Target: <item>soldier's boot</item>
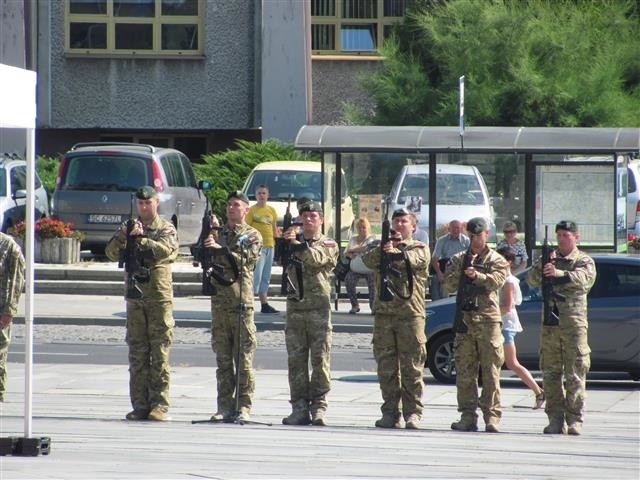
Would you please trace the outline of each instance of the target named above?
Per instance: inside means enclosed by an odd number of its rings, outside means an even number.
[[[326,426],[325,417],[327,405],[326,398],[326,394],[320,397],[315,399],[311,402],[310,410],[311,416],[311,421],[312,425],[317,426]]]
[[[567,433],[565,421],[563,416],[549,416],[549,423],[543,430],[543,434],[563,434]]]
[[[166,421],[170,420],[168,413],[168,406],[164,405],[156,405],[151,410],[148,415],[148,419],[154,421]]]
[[[308,402],[304,400],[300,400],[293,403],[292,406],[293,407],[292,412],[289,416],[283,418],[282,423],[286,425],[309,425],[311,421]]]
[[[127,420],[136,421],[147,420],[147,419],[149,415],[149,409],[135,408],[133,410],[127,413],[125,417]]]
[[[499,431],[497,423],[491,422],[492,423],[487,423],[485,427],[485,432],[492,433],[498,433]]]
[[[250,419],[250,409],[247,407],[240,407],[238,414],[237,419],[240,423],[244,422],[248,422]]]
[[[582,426],[582,422],[577,421],[572,423],[568,425],[567,433],[570,435],[581,435]]]
[[[383,413],[383,416],[375,422],[375,427],[382,428],[392,429],[397,428],[401,428],[400,418],[400,414],[395,414]]]
[[[410,415],[405,419],[405,428],[408,429],[412,429],[416,430],[420,428],[421,416],[415,413]]]
[[[461,419],[451,424],[451,429],[453,430],[467,432],[474,432],[478,430],[477,423],[477,415],[466,413],[461,414]]]
[[[232,420],[233,419],[233,415],[230,409],[219,408],[218,411],[211,416],[210,419],[213,422],[227,422]]]

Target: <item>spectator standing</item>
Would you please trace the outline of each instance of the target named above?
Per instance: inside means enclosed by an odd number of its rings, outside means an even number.
[[[258,185],[255,191],[255,196],[258,203],[250,207],[246,218],[246,223],[260,232],[263,242],[260,256],[255,267],[253,282],[253,294],[258,296],[261,304],[261,313],[278,313],[278,310],[269,305],[268,300],[268,290],[270,282],[272,265],[274,257],[275,239],[278,235],[277,226],[277,214],[274,208],[267,204],[269,196],[269,188],[265,185]]]
[[[313,200],[301,205],[299,210],[302,233],[298,234],[298,227],[292,226],[283,235],[291,249],[296,262],[289,262],[288,274],[295,288],[288,296],[285,337],[288,359],[288,375],[292,413],[282,419],[282,423],[288,425],[325,425],[325,415],[328,404],[327,397],[331,385],[330,366],[330,355],[332,334],[330,294],[331,290],[330,277],[338,259],[338,247],[336,241],[322,234],[323,213],[321,204]]]
[[[458,411],[462,413],[460,420],[452,423],[451,429],[461,431],[477,431],[477,408],[482,409],[485,425],[485,432],[498,433],[498,425],[501,417],[500,396],[500,373],[504,360],[503,342],[501,330],[501,316],[498,298],[498,292],[505,282],[508,270],[508,263],[503,257],[487,246],[488,228],[486,221],[481,217],[474,217],[467,222],[467,231],[470,236],[470,246],[467,252],[460,252],[452,257],[446,268],[445,275],[445,285],[448,291],[457,290],[456,333],[454,342]],[[478,377],[479,367],[482,373],[482,394],[478,399]]]
[[[18,245],[10,236],[0,233],[0,402],[4,402],[4,395],[6,388],[6,380],[7,376],[6,367],[7,355],[11,337],[11,328],[12,320],[17,312],[19,300],[24,286],[25,260]]]
[[[544,318],[542,326],[540,364],[543,374],[543,386],[546,397],[545,411],[550,423],[542,430],[546,434],[557,434],[567,432],[572,435],[580,435],[582,429],[586,391],[586,375],[590,367],[590,348],[588,344],[587,295],[596,280],[596,269],[592,258],[577,248],[580,236],[577,225],[571,221],[563,220],[556,225],[555,230],[558,247],[551,255],[551,261],[544,265],[539,260],[528,273],[527,282],[533,286],[541,285],[543,277],[551,280],[552,289],[555,295],[553,299],[553,310],[558,322],[550,322]]]
[[[360,218],[356,223],[358,234],[350,238],[345,255],[350,261],[352,267],[347,274],[345,279],[346,289],[351,305],[350,314],[357,314],[360,310],[356,289],[358,280],[365,279],[368,287],[369,305],[372,311],[375,294],[374,273],[370,270],[366,273],[359,273],[354,271],[353,267],[355,259],[360,257],[368,249],[370,244],[376,239],[371,233],[370,222],[365,218]]]
[[[513,275],[509,269],[505,283],[499,293],[500,308],[502,316],[502,333],[504,341],[503,346],[506,366],[518,376],[535,394],[535,398],[534,409],[539,409],[544,404],[545,400],[544,392],[534,379],[528,369],[521,365],[518,360],[515,343],[516,334],[524,330],[523,329],[517,313],[516,306],[521,304],[522,300],[522,296],[519,284],[519,279]],[[508,247],[502,247],[496,251],[505,258],[509,264],[509,268],[513,264],[515,257],[514,251]]]
[[[255,388],[255,379],[253,369],[253,358],[257,346],[253,296],[252,288],[254,267],[259,257],[262,240],[259,232],[245,222],[249,207],[249,200],[240,190],[228,193],[226,208],[227,221],[221,230],[214,229],[211,234],[204,242],[204,247],[210,249],[215,263],[223,269],[224,277],[215,272],[212,275],[212,281],[217,293],[211,296],[212,322],[212,349],[216,355],[217,369],[216,373],[217,385],[217,412],[211,417],[211,421],[249,421],[252,404],[252,398]],[[213,216],[212,225],[218,227],[218,218]],[[239,391],[235,391],[237,374],[239,378]],[[237,358],[239,363],[235,364]]]
[[[379,291],[374,302],[374,317],[373,350],[377,365],[377,371],[383,402],[381,407],[382,417],[375,422],[375,426],[381,428],[401,428],[400,420],[403,416],[406,429],[419,429],[423,408],[422,397],[424,388],[423,371],[426,355],[425,316],[425,291],[430,254],[428,246],[411,238],[416,224],[416,216],[405,208],[392,212],[392,226],[397,235],[381,247],[388,256],[399,275],[390,275],[387,280],[394,295],[391,301],[381,301]],[[367,252],[363,258],[365,265],[374,270],[376,285],[380,284],[380,264],[382,259],[381,248],[376,248]],[[413,292],[409,289],[413,284]]]
[[[136,282],[142,293],[142,298],[136,299],[126,298],[127,321],[126,326],[126,339],[129,351],[130,397],[133,410],[126,415],[126,420],[145,420],[168,421],[170,373],[169,355],[174,333],[172,273],[172,264],[178,256],[178,240],[175,226],[158,215],[159,198],[155,189],[150,186],[142,186],[135,192],[136,204],[139,217],[128,235],[135,238],[136,247],[142,259],[142,267],[148,270],[148,280]],[[113,261],[118,261],[127,244],[127,227],[125,223],[106,245],[105,252],[108,258]]]
[[[435,245],[433,255],[431,259],[431,264],[434,274],[431,278],[431,287],[430,292],[432,301],[448,297],[450,292],[446,289],[444,274],[446,265],[451,257],[456,254],[467,249],[470,243],[470,239],[462,233],[462,223],[458,220],[452,220],[448,225],[448,233],[438,238]]]
[[[509,247],[513,250],[515,257],[512,270],[511,270],[514,276],[526,269],[528,261],[528,256],[524,242],[517,237],[517,227],[514,221],[506,221],[503,225],[503,230],[504,238],[497,243],[496,249],[498,250],[505,247]]]

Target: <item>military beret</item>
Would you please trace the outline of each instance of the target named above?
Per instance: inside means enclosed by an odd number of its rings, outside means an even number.
[[[408,215],[412,215],[412,212],[410,211],[406,208],[401,208],[396,210],[395,210],[392,215],[392,219],[396,218],[397,217]]]
[[[241,191],[240,190],[236,190],[229,193],[227,197],[227,201],[233,198],[239,199],[240,200],[247,204],[249,204],[249,200],[247,196]]]
[[[485,219],[481,217],[474,217],[467,222],[466,228],[469,233],[473,235],[477,235],[485,231],[488,231],[487,223]]]
[[[135,194],[138,199],[145,200],[155,197],[158,195],[156,190],[151,186],[143,186],[139,188],[138,188]]]
[[[573,233],[577,233],[578,232],[578,228],[575,222],[568,220],[563,220],[559,222],[558,222],[555,227],[555,232],[558,232],[560,230],[565,230],[569,231]]]
[[[302,204],[299,209],[299,213],[310,212],[317,212],[323,215],[323,211],[321,203],[316,201],[309,201]]]

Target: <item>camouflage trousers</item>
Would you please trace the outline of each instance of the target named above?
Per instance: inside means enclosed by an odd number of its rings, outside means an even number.
[[[375,314],[373,340],[373,351],[377,366],[377,373],[383,401],[381,408],[382,414],[399,418],[401,409],[405,419],[414,414],[421,416],[423,408],[422,397],[424,388],[423,377],[423,370],[426,357],[426,337],[424,332],[425,324],[424,316],[406,316]]]
[[[8,350],[10,342],[11,336],[11,324],[10,324],[0,329],[0,401],[3,401],[6,388],[7,373],[6,366]]]
[[[330,354],[332,338],[332,330],[330,306],[322,306],[315,310],[295,310],[288,301],[285,334],[285,338],[288,357],[288,377],[290,389],[290,396],[292,405],[299,405],[303,403],[310,406],[313,411],[325,411],[328,405],[326,397],[331,388],[330,363]],[[311,364],[311,375],[308,369]]]
[[[574,327],[564,328],[557,326],[542,326],[541,338],[540,367],[543,373],[543,388],[545,392],[546,400],[545,410],[550,421],[566,422],[570,424],[577,422],[582,423],[586,396],[586,375],[590,367],[590,350],[588,343],[586,327]]]
[[[462,421],[468,423],[477,423],[477,407],[481,407],[485,424],[498,424],[501,417],[500,394],[500,376],[501,368],[504,362],[503,339],[501,331],[501,323],[469,323],[467,333],[456,333],[454,344],[454,355],[456,370],[456,380],[458,411],[462,413]],[[479,368],[482,374],[482,393],[478,399],[478,376]]]
[[[134,409],[148,410],[158,405],[163,406],[169,406],[169,394],[170,374],[169,355],[173,336],[174,320],[172,314],[173,301],[127,300],[127,311],[126,340],[129,349],[130,395],[131,402]]]
[[[253,360],[257,344],[253,307],[247,307],[243,313],[240,332],[238,328],[239,322],[238,314],[240,306],[236,303],[235,308],[221,308],[217,306],[212,307],[212,332],[211,343],[212,349],[216,356],[217,369],[216,373],[217,385],[217,407],[219,412],[230,412],[235,410],[236,369],[238,371],[239,377],[238,408],[251,410],[252,398],[255,388],[255,378],[253,370]],[[234,368],[238,354],[238,342],[240,338],[239,365]]]

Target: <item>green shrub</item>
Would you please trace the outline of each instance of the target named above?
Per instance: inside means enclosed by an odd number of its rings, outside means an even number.
[[[52,157],[38,156],[36,162],[36,171],[42,182],[50,199],[52,197],[55,186],[56,179],[61,159]]]

